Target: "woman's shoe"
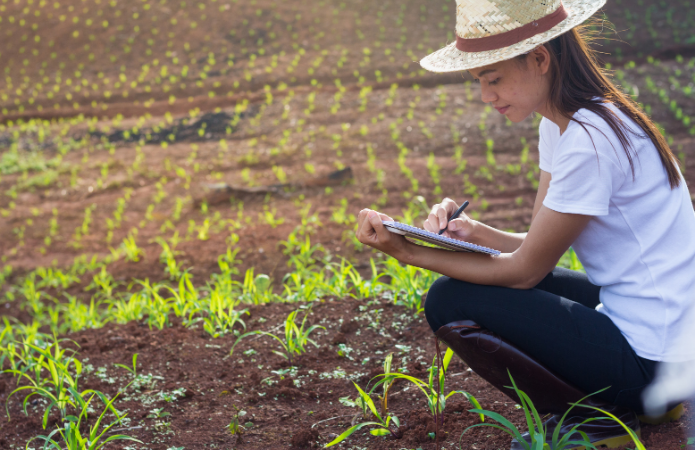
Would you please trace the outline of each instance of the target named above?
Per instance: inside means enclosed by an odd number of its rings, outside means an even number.
[[[652,425],[657,425],[677,420],[681,418],[685,412],[683,403],[680,403],[669,411],[664,414],[660,416],[653,417],[645,415],[638,416],[639,422],[646,423]]]
[[[444,342],[476,373],[512,399],[517,403],[521,403],[513,389],[506,387],[510,385],[509,373],[511,374],[519,390],[524,391],[532,400],[536,409],[542,415],[553,414],[546,424],[550,426],[546,437],[551,439],[555,426],[571,404],[583,398],[586,394],[553,373],[534,358],[497,334],[483,328],[473,321],[468,320],[449,323],[437,330],[436,336]],[[595,445],[619,446],[631,441],[630,436],[620,424],[613,420],[596,420],[583,425],[579,428],[586,433],[591,443]],[[600,408],[615,415],[626,425],[639,434],[640,426],[636,414],[630,409],[610,404],[596,398],[588,397],[583,403]],[[574,426],[589,418],[606,416],[590,408],[574,407],[562,423],[560,438]],[[513,440],[512,449],[521,449],[522,445]],[[577,435],[570,440],[579,440]],[[526,432],[525,437],[531,440]]]

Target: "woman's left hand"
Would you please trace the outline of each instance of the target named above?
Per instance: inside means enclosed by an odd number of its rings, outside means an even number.
[[[382,220],[392,221],[393,219],[386,215],[369,209],[363,209],[358,216],[358,224],[357,237],[360,242],[383,252],[400,260],[408,260],[411,256],[410,246],[413,245],[406,240],[403,236],[388,231],[383,224]]]

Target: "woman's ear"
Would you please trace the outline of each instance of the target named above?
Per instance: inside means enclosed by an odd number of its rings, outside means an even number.
[[[533,50],[529,56],[529,60],[531,61],[534,68],[539,71],[540,75],[545,75],[549,71],[550,63],[550,57],[549,53],[547,49],[544,45],[540,45],[540,46]]]

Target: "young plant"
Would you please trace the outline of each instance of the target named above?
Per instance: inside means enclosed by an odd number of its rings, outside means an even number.
[[[159,257],[160,261],[166,265],[165,272],[167,272],[172,280],[179,278],[182,272],[181,267],[181,263],[176,261],[175,256],[182,253],[182,252],[177,251],[171,246],[162,238],[158,236],[154,240],[162,247],[162,251]],[[175,242],[178,237],[178,231],[176,231],[172,241]]]
[[[239,311],[235,310],[232,305],[225,309],[225,300],[218,290],[212,290],[210,297],[210,303],[209,316],[203,319],[203,329],[214,338],[216,338],[226,334],[232,330],[236,323],[240,323],[246,331],[245,322],[241,319],[241,315],[245,313],[249,315],[248,309],[244,309]]]
[[[468,411],[486,416],[498,422],[500,425],[487,423],[483,423],[470,426],[461,433],[460,446],[464,434],[471,428],[482,426],[492,427],[503,431],[516,439],[525,450],[542,450],[550,448],[557,450],[562,450],[580,447],[589,449],[598,450],[591,443],[586,433],[578,429],[581,425],[597,420],[613,420],[619,423],[633,440],[637,450],[646,450],[635,432],[612,414],[595,407],[581,404],[582,400],[608,389],[607,387],[586,396],[576,402],[572,403],[570,407],[562,416],[552,433],[550,446],[547,441],[547,435],[550,430],[543,426],[542,420],[533,403],[526,393],[518,389],[510,373],[509,375],[513,388],[521,402],[525,415],[531,441],[530,445],[523,437],[521,433],[515,425],[498,413],[482,409],[478,407]],[[577,406],[593,409],[607,415],[606,416],[589,418],[576,425],[559,439],[559,435],[563,422],[570,411]]]
[[[120,247],[124,251],[127,261],[137,262],[140,260],[140,256],[142,256],[145,254],[143,250],[138,247],[133,235],[130,235],[124,239]]]
[[[234,416],[229,425],[226,426],[227,430],[233,435],[241,436],[244,431],[244,427],[240,423],[240,417],[246,416],[246,412],[240,409],[234,405],[232,405],[236,412]]]
[[[292,364],[294,355],[300,355],[307,351],[306,347],[308,343],[312,343],[315,347],[319,347],[317,343],[308,337],[314,330],[320,328],[325,330],[325,327],[318,325],[313,325],[305,330],[306,320],[310,311],[306,312],[300,326],[294,322],[300,310],[294,310],[288,315],[285,321],[285,336],[284,340],[277,336],[269,332],[257,330],[243,334],[234,343],[230,351],[230,355],[232,355],[235,347],[245,337],[258,334],[268,336],[277,340],[281,345],[283,351],[271,350],[272,352],[281,356],[286,359]]]
[[[128,367],[128,366],[121,364],[114,363],[114,366],[122,368],[128,371],[133,377],[137,377],[137,370],[136,363],[138,355],[138,353],[134,353],[132,357],[132,368]]]
[[[14,394],[29,391],[23,401],[23,411],[27,414],[27,405],[33,396],[37,395],[46,399],[49,403],[43,415],[43,428],[45,429],[51,411],[55,406],[63,418],[67,417],[67,408],[81,406],[84,402],[83,398],[90,393],[103,397],[102,393],[92,390],[78,392],[78,382],[82,369],[82,363],[73,356],[77,353],[73,350],[67,350],[60,347],[60,340],[54,338],[54,342],[45,348],[30,343],[26,341],[21,344],[26,349],[24,358],[16,354],[17,359],[21,358],[21,363],[10,369],[3,371],[18,376],[18,384],[20,379],[24,379],[28,384],[18,387],[9,394],[6,401],[6,411],[9,419],[9,401]],[[72,365],[75,375],[70,372]],[[117,413],[114,407],[111,412]]]
[[[400,425],[399,419],[394,415],[381,415],[378,413],[375,405],[369,394],[363,391],[357,384],[353,382],[359,393],[361,404],[367,406],[377,421],[372,421],[364,422],[354,425],[339,435],[332,441],[326,444],[324,448],[328,448],[341,442],[360,429],[366,426],[374,426],[377,427],[369,431],[371,435],[378,436],[383,436],[390,435],[397,439],[402,437],[402,433],[399,429]],[[395,424],[395,429],[391,424]]]
[[[118,394],[112,399],[105,402],[105,407],[101,414],[89,431],[88,436],[82,436],[80,428],[83,419],[87,418],[87,412],[90,407],[89,405],[94,396],[93,394],[88,400],[83,402],[79,417],[71,416],[66,416],[64,425],[54,430],[47,436],[40,435],[29,440],[26,445],[27,450],[32,441],[39,439],[44,441],[43,450],[60,450],[64,449],[69,450],[98,450],[105,446],[107,443],[118,440],[128,440],[142,443],[141,441],[130,436],[122,435],[110,435],[106,436],[110,429],[125,418],[127,414],[119,415],[112,405],[115,400],[118,396]],[[116,415],[116,420],[107,425],[100,431],[99,429],[104,416],[109,409]],[[59,435],[62,442],[56,441],[57,435]]]
[[[383,395],[379,396],[381,402],[381,406],[382,414],[388,414],[388,392],[395,382],[397,378],[390,378],[382,383],[383,391]],[[389,353],[386,357],[384,361],[384,373],[391,373],[391,366],[393,357],[393,353]]]
[[[397,379],[403,379],[411,382],[425,394],[427,400],[427,404],[435,422],[441,424],[443,421],[443,413],[445,409],[447,399],[455,394],[461,394],[471,403],[477,408],[480,408],[480,404],[474,396],[464,391],[451,391],[448,395],[444,395],[445,374],[454,352],[449,348],[445,353],[442,363],[442,370],[439,370],[435,356],[432,365],[429,369],[429,374],[428,381],[426,382],[406,374],[398,373],[385,373],[376,377],[385,377],[374,385],[372,391],[382,384],[386,385],[392,383]],[[484,421],[484,416],[480,414],[481,421]]]
[[[254,277],[254,268],[250,268],[246,270],[242,287],[241,299],[246,302],[256,304],[269,302],[272,298],[273,294],[270,288],[270,278],[264,274],[259,274]]]

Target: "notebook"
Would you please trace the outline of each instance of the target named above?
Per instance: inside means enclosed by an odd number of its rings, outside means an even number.
[[[500,255],[501,251],[463,241],[454,239],[433,233],[426,230],[401,223],[393,221],[383,221],[384,226],[391,232],[424,241],[445,248],[456,251],[464,251],[486,253],[492,255]]]

